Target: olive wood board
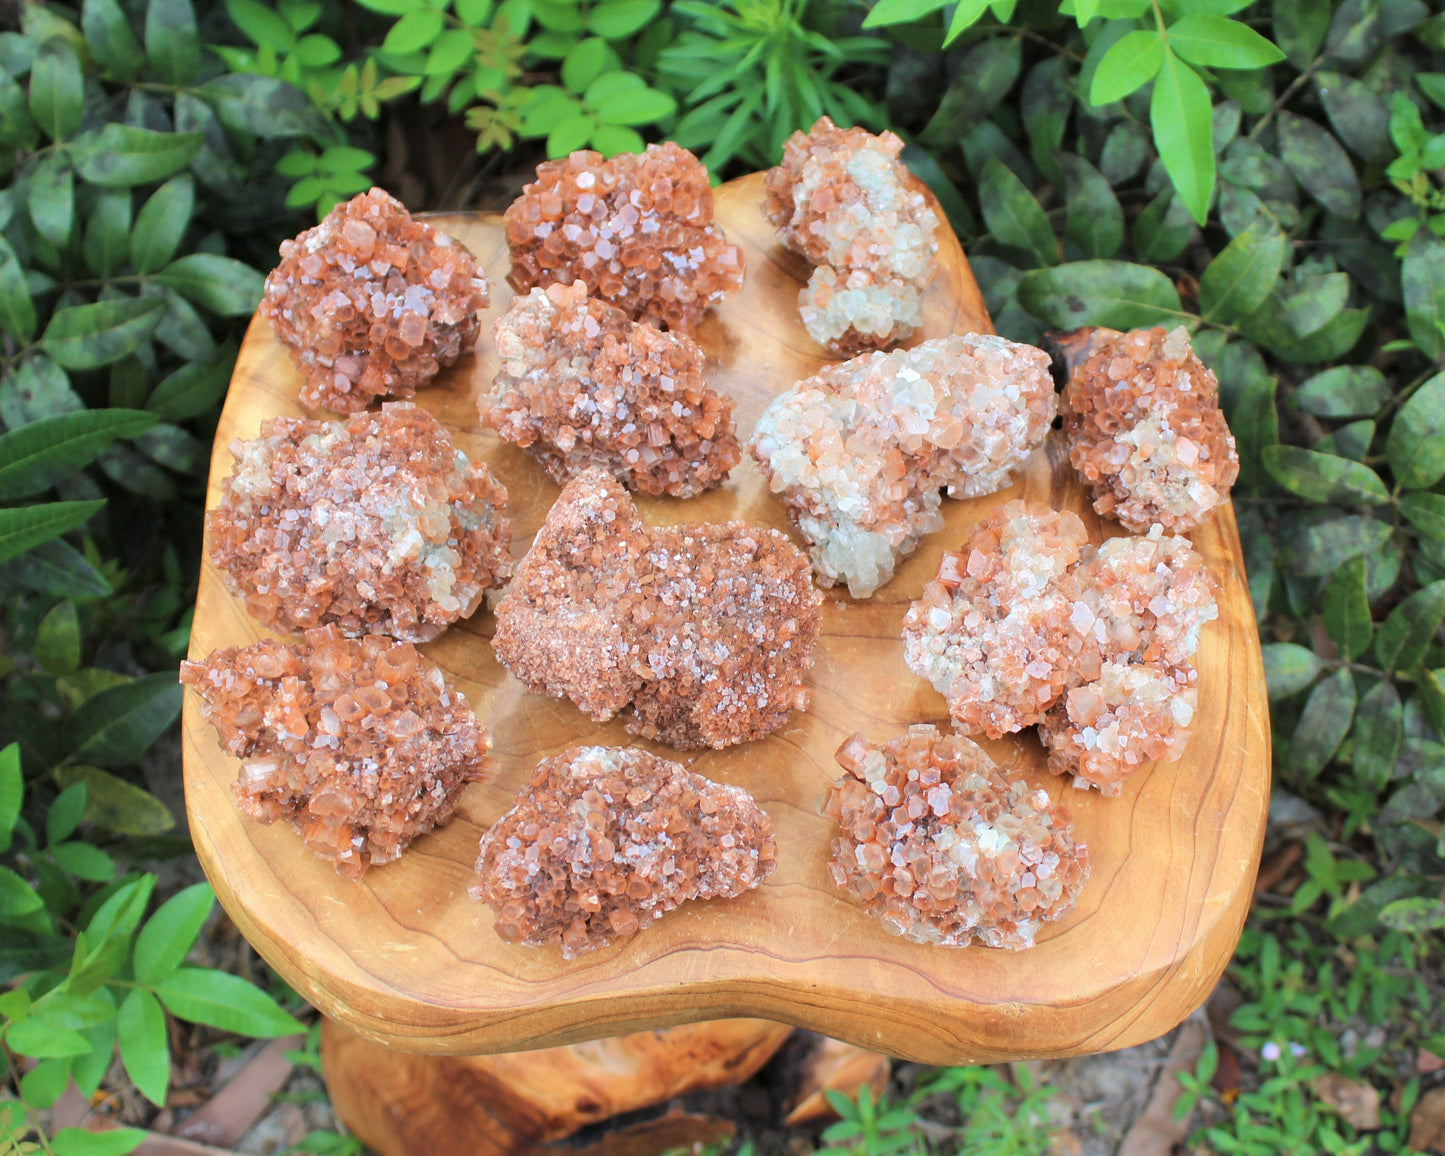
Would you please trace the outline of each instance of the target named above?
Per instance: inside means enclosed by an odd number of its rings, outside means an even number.
[[[493,736],[493,781],[468,787],[450,824],[416,841],[400,860],[350,882],[310,854],[288,824],[263,826],[243,818],[231,798],[239,762],[224,752],[188,690],[183,717],[186,800],[197,853],[225,908],[257,950],[318,1009],[363,1036],[401,1050],[469,1055],[550,1046],[707,1019],[750,1016],[786,1022],[896,1056],[933,1063],[1063,1056],[1125,1047],[1165,1033],[1204,999],[1231,956],[1247,911],[1264,831],[1270,776],[1270,734],[1260,650],[1232,507],[1221,505],[1191,537],[1221,583],[1220,618],[1202,630],[1199,708],[1182,762],[1144,767],[1111,799],[1047,773],[1033,733],[984,744],[1001,764],[1066,804],[1093,866],[1076,908],[1023,951],[919,945],[891,935],[832,884],[826,867],[835,826],[820,814],[827,787],[840,775],[833,753],[854,731],[885,741],[915,722],[949,726],[944,698],[904,665],[900,635],[903,612],[935,572],[943,549],[959,547],[975,522],[1000,503],[1021,497],[1080,513],[1097,542],[1120,531],[1095,517],[1056,432],[1000,494],[944,504],[946,521],[872,598],[856,602],[841,587],[827,591],[809,707],[768,738],[719,751],[679,752],[629,736],[618,719],[598,725],[568,702],[527,693],[493,655],[491,604],[422,648],[462,690]],[[491,910],[468,897],[479,837],[511,804],[538,761],[575,744],[642,745],[711,778],[747,788],[774,820],[779,866],[761,887],[735,900],[687,904],[633,937],[567,962],[558,948],[509,945],[495,935]],[[751,174],[716,190],[716,218],[746,254],[747,284],[706,318],[699,332],[713,384],[736,397],[738,432],[745,439],[768,400],[829,360],[803,331],[795,302],[809,267],[778,244],[762,213],[763,175]],[[523,554],[560,489],[529,456],[480,429],[474,402],[498,368],[490,327],[512,300],[504,229],[497,215],[461,214],[431,218],[478,256],[492,287],[478,346],[415,398],[508,487],[516,555]],[[206,504],[217,505],[233,439],[255,437],[265,417],[305,414],[297,399],[300,376],[259,315],[245,336],[215,439]],[[640,499],[649,523],[736,519],[788,529],[783,507],[747,456],[722,487],[696,499]],[[922,327],[913,340],[992,328],[960,243],[945,226],[939,240],[940,271],[925,295]],[[202,569],[190,649],[193,658],[267,636],[208,560]]]

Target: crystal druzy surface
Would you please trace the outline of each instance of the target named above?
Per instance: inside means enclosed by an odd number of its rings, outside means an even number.
[[[480,327],[476,312],[488,304],[488,285],[470,252],[425,222],[414,220],[401,203],[377,187],[333,208],[321,223],[280,246],[282,260],[267,278],[260,308],[305,378],[300,398],[305,406],[345,412],[363,411],[377,396],[409,397],[474,344]]]
[[[247,647],[218,650],[202,661],[181,663],[180,680],[200,695],[203,715],[217,728],[224,750],[243,760],[233,791],[241,811],[258,822],[289,821],[315,855],[334,864],[340,874],[355,879],[372,866],[394,861],[413,840],[450,818],[464,784],[486,780],[484,761],[491,739],[460,693],[410,643],[376,636],[348,640],[334,626],[308,631],[300,644],[266,639]]]
[[[502,362],[491,392],[478,399],[482,424],[533,455],[556,481],[561,482],[594,465],[609,471],[627,487],[646,494],[688,497],[719,485],[742,457],[733,424],[734,401],[705,385],[703,350],[687,336],[632,322],[622,310],[588,294],[584,282],[556,284],[521,295],[495,324],[493,338]]]
[[[821,625],[820,595],[812,586],[806,558],[782,532],[735,523],[646,527],[629,497],[611,476],[594,468],[566,485],[497,608],[494,647],[501,662],[531,690],[569,699],[599,722],[625,710],[628,730],[679,748],[722,747],[768,735],[808,702],[804,680]]]
[[[970,334],[929,340],[910,350],[868,354],[828,367],[775,398],[756,424],[749,446],[775,493],[782,494],[790,519],[807,541],[820,584],[846,583],[854,597],[867,597],[892,577],[898,559],[914,551],[924,535],[942,527],[940,490],[963,498],[991,493],[1007,485],[1011,473],[1044,438],[1056,413],[1056,397],[1046,353],[993,335]]]
[[[922,292],[936,272],[938,218],[931,208],[923,186],[898,159],[904,142],[890,131],[877,137],[860,128],[839,129],[824,115],[807,134],[796,132],[786,142],[782,164],[767,172],[765,213],[784,243],[818,266],[800,295],[799,304],[804,326],[817,343],[842,356],[888,347],[908,337],[919,323]]]
[[[890,932],[917,942],[959,947],[975,942],[1015,950],[1032,946],[1040,926],[1071,911],[1088,873],[1087,847],[1074,841],[1068,814],[1043,791],[1005,777],[981,747],[963,736],[942,734],[931,725],[914,725],[902,736],[879,746],[855,734],[836,753],[845,774],[828,792],[823,813],[840,824],[829,865],[834,884],[858,900]]]
[[[507,942],[541,945],[559,943],[566,959],[633,934],[690,899],[732,898],[760,884],[776,866],[776,848],[771,821],[745,790],[713,782],[643,750],[577,746],[540,763],[516,802],[482,837],[473,897],[487,903],[495,912],[497,934]]]
[[[508,495],[481,462],[473,463],[455,447],[448,431],[428,413],[407,403],[387,403],[379,412],[357,414],[342,422],[274,417],[263,423],[258,439],[233,441],[234,469],[223,484],[221,504],[206,515],[210,556],[254,618],[275,629],[297,631],[334,623],[346,634],[381,633],[412,641],[427,641],[476,609],[486,589],[502,585],[511,573],[510,522],[498,514]]]
[[[584,150],[538,166],[537,177],[505,211],[505,227],[513,261],[508,282],[520,292],[557,282],[585,281],[589,293],[622,308],[631,318],[692,333],[706,310],[743,285],[744,257],[713,221],[713,196],[706,170],[693,154],[670,142],[651,145],[641,154],[622,153],[606,161],[600,153]]]
[[[1155,527],[1148,536],[1113,538],[1099,547],[1089,546],[1083,522],[1074,514],[1011,501],[980,522],[960,552],[944,552],[938,574],[904,616],[904,660],[947,698],[952,719],[962,730],[995,738],[1038,723],[1053,772],[1073,775],[1075,785],[1117,795],[1126,776],[1145,762],[1181,757],[1197,702],[1197,674],[1192,665],[1203,624],[1217,617],[1216,582],[1188,540]]]
[[[1185,531],[1196,525],[1226,498],[1240,468],[1235,445],[1219,406],[1217,377],[1193,353],[1186,330],[1155,328],[1122,333],[1096,329],[1087,341],[1085,356],[1072,369],[1060,403],[1072,464],[1092,487],[1096,511],[1115,518],[1133,532],[1143,533],[1156,523],[1168,530]]]

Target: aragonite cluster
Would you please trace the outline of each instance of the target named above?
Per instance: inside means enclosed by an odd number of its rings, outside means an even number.
[[[629,488],[647,494],[689,497],[718,485],[742,457],[733,422],[734,401],[705,384],[703,350],[687,336],[631,321],[622,310],[589,294],[581,280],[568,286],[557,283],[519,296],[494,326],[494,340],[502,362],[491,391],[478,401],[482,424],[528,452],[560,483],[592,466],[605,469]]]
[[[224,750],[243,761],[233,791],[242,812],[261,823],[288,820],[316,856],[333,863],[340,874],[355,879],[371,866],[393,862],[414,839],[449,819],[464,785],[488,778],[483,762],[491,740],[463,697],[411,643],[375,636],[348,640],[334,626],[308,631],[300,644],[266,639],[246,647],[216,651],[203,661],[181,663],[180,680],[200,695],[203,714],[218,730]]]
[[[741,287],[745,271],[741,252],[713,221],[713,198],[707,171],[693,154],[671,142],[650,146],[641,154],[622,153],[606,161],[600,153],[584,150],[538,166],[537,178],[505,212],[505,228],[513,260],[508,282],[520,292],[554,283],[586,282],[589,294],[619,306],[631,318],[691,333],[707,309]]]
[[[746,791],[714,782],[643,750],[577,746],[539,764],[517,803],[482,836],[473,896],[494,909],[497,933],[504,941],[532,945],[560,944],[565,959],[629,936],[686,901],[735,897],[759,885],[776,866],[776,848],[771,821]]]
[[[1192,665],[1203,624],[1217,617],[1217,583],[1187,539],[1154,528],[1147,536],[1114,538],[1098,547],[1089,545],[1082,521],[1074,514],[1011,501],[979,523],[961,551],[944,553],[938,574],[909,609],[904,622],[904,660],[947,698],[952,719],[962,730],[995,738],[1038,723],[1053,772],[1073,775],[1075,785],[1117,795],[1126,776],[1145,762],[1180,758],[1197,703],[1197,674]]]
[[[898,159],[904,142],[890,131],[878,137],[860,128],[840,129],[824,115],[807,134],[797,132],[786,142],[782,164],[767,172],[765,213],[784,243],[817,266],[798,299],[803,322],[812,339],[837,354],[848,357],[866,350],[884,349],[908,337],[920,322],[922,293],[936,272],[939,222],[922,185]]]
[[[828,792],[823,813],[839,823],[829,867],[834,883],[861,903],[888,931],[917,942],[959,947],[975,943],[1011,949],[1031,948],[1042,925],[1071,911],[1089,871],[1087,848],[1074,840],[1067,812],[1020,779],[1008,780],[981,747],[963,736],[944,735],[931,725],[914,725],[902,736],[879,746],[855,734],[836,753],[845,775]]]
[[[364,410],[376,397],[409,397],[474,344],[479,330],[478,310],[488,305],[488,284],[472,255],[461,245],[426,223],[413,219],[403,205],[378,187],[334,207],[319,225],[280,245],[281,263],[268,275],[260,308],[304,376],[300,399],[306,406],[349,413]]]
[[[940,491],[960,498],[988,494],[1008,485],[1010,474],[1045,437],[1056,412],[1056,397],[1046,353],[993,335],[970,334],[930,340],[910,350],[867,354],[825,369],[775,398],[756,424],[749,446],[774,492],[782,494],[791,521],[807,541],[820,584],[846,583],[854,597],[867,597],[892,577],[897,561],[913,551],[925,535],[943,526]]]
[[[1073,466],[1093,488],[1095,509],[1139,534],[1160,523],[1166,530],[1185,531],[1196,525],[1226,498],[1240,470],[1235,445],[1219,405],[1217,377],[1194,355],[1187,333],[1182,327],[1169,331],[1159,328],[1120,333],[1096,329],[1079,341],[1060,406]]]
[[[493,645],[501,662],[531,690],[569,699],[599,722],[626,710],[628,730],[679,748],[720,747],[760,738],[783,726],[793,710],[807,706],[805,679],[821,624],[820,595],[812,586],[806,557],[779,531],[736,523],[646,527],[631,499],[608,473],[591,469],[567,483],[498,605]]]
[[[379,633],[412,641],[427,641],[476,608],[486,589],[502,585],[512,572],[509,521],[498,514],[508,496],[481,462],[472,463],[454,444],[448,431],[427,412],[407,403],[387,403],[379,412],[357,414],[340,422],[275,417],[264,422],[258,439],[233,441],[234,469],[223,485],[221,505],[206,514],[210,556],[254,618],[273,628],[295,632],[334,623],[346,634]]]

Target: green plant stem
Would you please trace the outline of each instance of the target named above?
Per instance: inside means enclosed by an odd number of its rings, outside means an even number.
[[[41,1123],[37,1110],[20,1095],[18,1102],[22,1104],[36,1134],[38,1142],[45,1152],[54,1156],[54,1150]],[[20,1088],[21,1074],[10,1049],[0,1044],[0,1051],[3,1051],[10,1074],[10,1078],[18,1093]]]

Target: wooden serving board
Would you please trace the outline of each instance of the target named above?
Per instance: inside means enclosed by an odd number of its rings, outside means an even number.
[[[1259,645],[1232,508],[1222,506],[1192,537],[1222,584],[1221,619],[1204,627],[1195,736],[1182,763],[1148,768],[1128,779],[1122,797],[1106,799],[1047,774],[1033,734],[987,744],[999,761],[1066,802],[1093,866],[1077,908],[1026,952],[920,946],[892,936],[832,886],[825,868],[834,826],[819,815],[838,747],[854,730],[885,740],[913,722],[949,723],[943,698],[904,665],[900,635],[903,612],[935,571],[942,549],[958,547],[975,521],[999,503],[1019,496],[1079,512],[1098,541],[1116,531],[1095,518],[1055,434],[1004,493],[945,505],[947,524],[867,602],[828,590],[809,711],[766,740],[721,751],[676,753],[626,734],[618,720],[596,725],[569,703],[529,694],[499,665],[488,643],[495,621],[483,610],[423,648],[461,688],[494,737],[495,781],[467,788],[452,823],[415,843],[401,860],[349,883],[309,854],[290,827],[243,820],[231,798],[238,762],[224,753],[189,692],[183,719],[186,802],[198,854],[224,906],[250,941],[284,978],[324,1013],[364,1036],[402,1050],[459,1054],[528,1049],[713,1018],[751,1016],[780,1020],[901,1057],[936,1063],[1083,1054],[1143,1042],[1171,1028],[1204,999],[1231,955],[1247,911],[1263,834],[1269,786],[1269,726]],[[649,746],[714,779],[746,787],[774,819],[781,854],[768,883],[736,901],[687,905],[631,939],[567,963],[558,949],[509,946],[495,936],[491,911],[467,897],[480,834],[507,808],[538,760],[576,743]],[[768,400],[825,362],[799,322],[795,296],[808,268],[777,244],[761,213],[762,177],[756,173],[717,190],[717,219],[746,252],[747,286],[707,319],[701,331],[713,384],[736,396],[739,434],[746,437]],[[480,430],[474,403],[497,369],[490,324],[512,301],[503,228],[497,216],[455,215],[434,220],[480,258],[493,288],[478,347],[416,398],[509,488],[515,552],[523,553],[559,490],[531,459]],[[267,416],[300,415],[298,374],[259,317],[246,335],[215,441],[207,505],[217,504],[233,437],[253,438]],[[783,508],[747,458],[722,488],[696,500],[642,499],[649,522],[735,519],[787,528]],[[941,270],[926,296],[921,338],[991,328],[978,288],[955,237],[941,237]],[[193,658],[265,635],[208,562],[202,573],[190,647]]]

